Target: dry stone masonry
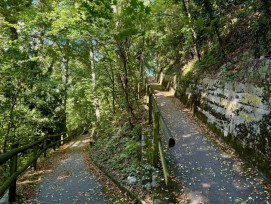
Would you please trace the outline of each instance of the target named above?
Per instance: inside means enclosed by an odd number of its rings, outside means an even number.
[[[228,81],[208,78],[189,80],[181,80],[181,77],[171,76],[167,76],[163,78],[163,84],[168,87],[169,86],[175,90],[175,96],[181,100],[186,105],[193,109],[194,113],[214,131],[221,136],[242,154],[247,157],[262,170],[266,170],[267,174],[271,163],[271,120],[271,87],[265,83],[261,86],[248,83],[242,83],[234,81]]]

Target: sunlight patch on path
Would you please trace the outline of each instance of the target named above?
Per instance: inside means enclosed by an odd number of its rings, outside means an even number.
[[[57,167],[49,174],[46,174],[44,179],[39,183],[37,188],[38,192],[34,199],[33,199],[27,203],[56,203],[60,204],[81,203],[90,203],[109,204],[111,203],[105,196],[102,191],[102,185],[98,182],[97,178],[90,174],[88,167],[84,158],[83,153],[87,150],[86,145],[88,145],[89,141],[87,137],[81,136],[67,148],[67,152],[60,162],[59,160]]]
[[[237,157],[226,153],[221,150],[214,144],[206,138],[204,134],[190,118],[186,115],[185,111],[183,111],[172,102],[172,93],[162,92],[156,91],[156,98],[162,114],[167,122],[170,129],[175,138],[176,142],[175,147],[168,150],[167,154],[174,171],[174,174],[182,181],[187,199],[187,203],[193,203],[198,204],[202,203],[221,204],[235,203],[241,201],[245,203],[266,203],[271,201],[266,192],[267,186],[263,185],[264,181],[257,173],[253,175],[243,170]]]

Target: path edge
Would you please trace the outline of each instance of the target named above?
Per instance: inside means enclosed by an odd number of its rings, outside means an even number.
[[[116,180],[113,175],[107,171],[105,169],[102,165],[98,164],[99,163],[95,161],[91,155],[89,151],[89,156],[92,161],[102,173],[106,175],[122,192],[127,193],[128,196],[139,203],[144,204],[146,204],[146,202],[142,200],[134,193],[129,190],[125,187],[118,181],[117,182],[117,178]]]

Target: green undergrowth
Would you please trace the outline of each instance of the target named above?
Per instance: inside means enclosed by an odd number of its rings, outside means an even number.
[[[112,201],[114,201],[114,203],[123,204],[128,204],[128,202],[126,201],[122,201],[120,197],[114,192],[109,188],[108,187],[104,187],[103,190],[103,191],[106,195],[110,195]]]
[[[169,68],[164,70],[164,73],[169,76],[178,75],[183,82],[190,82],[196,79],[201,79],[207,77],[217,79],[222,79],[226,81],[233,81],[248,82],[258,84],[269,84],[269,77],[263,77],[266,73],[268,76],[268,69],[268,65],[266,65],[270,60],[269,54],[263,53],[262,54],[261,58],[255,57],[254,54],[254,50],[255,48],[253,44],[249,44],[243,47],[240,45],[236,45],[225,50],[226,52],[224,58],[221,54],[221,51],[219,45],[215,45],[207,51],[202,54],[200,60],[195,57],[192,59],[187,60],[179,67],[177,67],[172,70]]]
[[[124,172],[123,167],[127,167],[127,163],[133,167],[139,165],[137,157],[138,151],[140,145],[139,143],[139,139],[137,135],[133,135],[133,131],[131,133],[127,124],[122,127],[116,127],[118,128],[108,127],[102,134],[96,133],[99,134],[97,141],[95,139],[95,145],[92,146],[91,149],[92,156],[101,164],[105,167],[106,166],[110,166],[112,170],[116,170],[119,171]],[[136,126],[137,129],[141,126]]]
[[[120,189],[124,188],[131,192],[130,197],[145,201],[147,203],[152,203],[152,200],[159,200],[159,203],[177,203],[172,201],[176,201],[175,196],[177,189],[176,183],[174,182],[169,186],[165,186],[164,181],[162,167],[156,168],[152,167],[152,140],[151,127],[143,122],[140,123],[131,128],[128,122],[115,122],[110,121],[103,125],[104,128],[98,127],[95,129],[94,138],[95,142],[90,147],[90,154],[95,163],[101,168],[99,169],[106,171],[107,175],[121,187]],[[128,177],[136,178],[136,182],[133,184],[128,184]],[[113,198],[115,203],[123,203],[123,201],[118,201],[117,198]],[[142,134],[144,138],[144,143],[142,143]],[[105,188],[105,192],[109,189]]]
[[[141,161],[141,137],[142,127],[140,123],[131,128],[128,122],[124,122],[120,124],[116,124],[115,122],[108,122],[107,124],[103,124],[105,128],[98,127],[95,131],[96,132],[94,137],[96,137],[94,145],[91,145],[90,149],[90,153],[93,160],[108,173],[113,176],[115,180],[123,186],[127,187],[131,191],[136,194],[137,197],[143,198],[149,195],[149,190],[142,185],[142,179],[147,175],[145,174],[150,174],[149,170],[149,166]],[[128,176],[136,178],[136,183],[131,185],[128,184],[127,180]]]

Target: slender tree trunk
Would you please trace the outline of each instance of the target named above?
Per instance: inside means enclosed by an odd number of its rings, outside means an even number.
[[[63,62],[62,77],[63,82],[64,86],[64,90],[63,107],[63,114],[62,119],[64,123],[64,132],[68,131],[67,130],[67,107],[68,91],[69,74],[69,56],[65,54],[63,58]]]
[[[220,35],[219,28],[219,26],[217,22],[216,21],[214,25],[215,33],[217,36],[219,44],[221,48],[221,52],[224,59],[226,58],[226,52],[225,54],[224,44]],[[204,6],[206,10],[209,15],[209,16],[211,23],[214,19],[215,21],[215,17],[211,2],[209,1],[211,0],[205,0],[204,1],[203,0]]]
[[[113,113],[117,112],[115,110],[115,99],[116,101],[115,96],[115,77],[113,68],[111,63],[110,61],[110,65],[112,80],[112,109]]]
[[[7,145],[9,138],[10,133],[12,128],[15,124],[14,123],[14,109],[17,102],[17,97],[15,96],[11,98],[11,105],[9,113],[8,123],[7,128],[7,132],[5,136],[3,150],[4,154],[7,150]]]
[[[141,99],[140,98],[140,94],[143,89],[142,87],[145,87],[144,80],[144,63],[145,41],[145,36],[143,36],[142,43],[141,47],[140,48],[138,57],[139,65],[139,72],[140,78],[138,82],[137,96],[137,100]]]
[[[194,28],[193,27],[192,25],[191,27],[191,34],[194,46],[195,51],[197,55],[199,62],[201,59],[200,51],[197,39],[197,35]],[[186,16],[189,20],[190,24],[192,24],[191,14],[190,13],[186,4],[185,0],[182,0],[183,9]]]
[[[268,55],[271,55],[270,44],[271,44],[270,39],[269,35],[268,37],[269,30],[271,30],[271,19],[270,14],[271,4],[270,0],[260,0],[262,1],[262,5],[260,11],[262,10],[264,14],[261,25],[260,32],[258,32],[258,38],[260,33],[262,35],[263,43],[265,50]]]
[[[116,95],[115,82],[116,84],[115,79],[115,75],[113,66],[111,61],[109,61],[109,68],[108,70],[106,65],[105,68],[107,71],[109,77],[112,84],[112,89],[111,93],[112,99],[112,113],[115,113],[116,111],[115,107]],[[108,56],[110,56],[107,50],[106,50],[105,50],[108,57],[109,59],[110,57]],[[106,49],[106,47],[104,48]]]
[[[136,115],[135,117],[133,106],[130,100],[129,90],[130,92],[128,77],[128,63],[127,46],[127,38],[125,41],[121,41],[117,42],[118,48],[118,52],[117,54],[119,55],[121,63],[121,65],[123,72],[121,76],[120,72],[118,75],[125,98],[125,104],[127,113],[136,119]],[[129,122],[131,127],[133,127],[134,126],[131,117],[129,117]]]
[[[3,131],[0,131],[4,133],[5,131],[4,125],[5,126],[6,115],[4,113],[1,123],[1,130]],[[6,134],[4,134],[4,143],[2,147],[2,150],[1,149],[0,153],[1,155],[4,151],[4,150],[6,147]],[[1,151],[3,150],[3,152]]]
[[[95,92],[96,86],[96,67],[94,53],[94,48],[93,44],[90,48],[89,57],[90,65],[91,67],[92,87],[93,92]],[[95,109],[95,116],[96,121],[99,121],[100,119],[100,111],[97,99],[95,96],[93,100],[93,105]]]
[[[129,111],[134,118],[135,116],[133,112],[133,108],[129,98],[129,89],[128,72],[128,58],[126,48],[127,47],[126,43],[127,39],[126,40],[119,43],[119,55],[121,59],[123,72],[123,75],[119,77],[121,82],[123,91],[125,96],[126,106],[127,111],[129,114]]]

